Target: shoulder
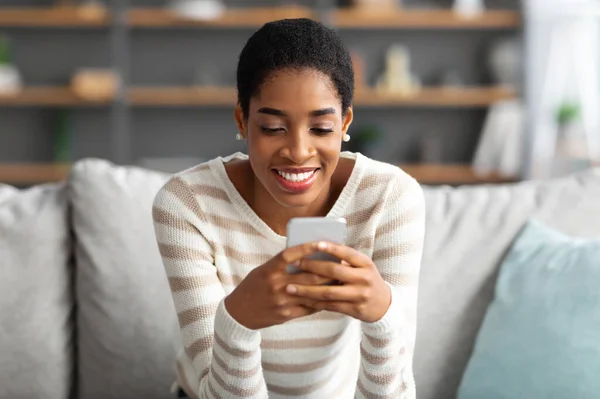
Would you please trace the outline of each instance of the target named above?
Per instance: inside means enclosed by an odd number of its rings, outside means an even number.
[[[397,166],[392,164],[364,157],[362,164],[363,171],[360,182],[358,184],[358,192],[367,193],[370,197],[375,197],[384,202],[393,202],[398,200],[402,197],[410,196],[422,198],[423,194],[420,184],[411,176]]]

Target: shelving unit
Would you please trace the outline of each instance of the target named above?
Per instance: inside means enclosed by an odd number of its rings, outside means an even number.
[[[410,9],[394,11],[368,11],[349,8],[326,11],[297,6],[271,8],[257,7],[228,9],[221,17],[208,21],[201,21],[183,18],[164,8],[129,8],[127,0],[118,0],[106,9],[77,7],[15,8],[0,7],[0,28],[105,28],[109,31],[114,67],[123,74],[124,87],[117,97],[95,101],[83,100],[67,87],[29,87],[13,95],[0,95],[0,107],[107,107],[111,113],[111,147],[117,161],[130,162],[126,155],[130,139],[128,116],[132,109],[138,107],[171,108],[200,107],[234,107],[236,99],[235,87],[178,87],[168,86],[146,87],[131,87],[127,75],[130,62],[129,33],[132,29],[236,29],[257,28],[271,20],[302,17],[316,19],[324,18],[330,26],[344,30],[501,30],[518,29],[522,22],[518,11],[487,11],[473,18],[466,18],[447,10],[426,10]],[[372,108],[484,108],[502,100],[515,98],[516,94],[511,90],[499,87],[474,87],[454,88],[427,87],[410,95],[386,94],[370,89],[356,89],[355,107]],[[504,183],[512,180],[493,174],[478,177],[468,164],[401,165],[405,170],[423,184],[454,184]],[[34,184],[64,180],[69,172],[69,165],[19,163],[21,164],[0,164],[0,183],[20,184]]]
[[[470,165],[462,165],[458,164],[448,165],[436,165],[432,164],[424,165],[408,165],[397,165],[422,184],[444,184],[455,185],[491,183],[506,183],[513,182],[514,179],[502,177],[496,174],[492,174],[481,176],[476,174],[473,170]],[[28,184],[36,184],[62,181],[66,179],[70,169],[70,165],[50,164],[0,164],[0,183],[21,185]]]
[[[400,10],[396,11],[382,10],[363,10],[350,8],[331,12],[330,19],[332,25],[340,28],[379,29],[383,28],[404,29],[508,29],[520,27],[521,21],[520,15],[516,12],[510,11],[488,11],[473,17],[465,17],[450,10]]]
[[[110,21],[110,16],[108,10],[96,8],[82,7],[60,7],[37,8],[0,8],[0,27],[17,27],[40,28],[49,27],[56,28],[79,27],[107,27]]]
[[[32,106],[43,107],[72,107],[95,106],[105,106],[109,104],[112,99],[94,100],[90,100],[82,98],[75,94],[72,90],[67,87],[28,87],[17,93],[8,95],[4,94],[0,94],[0,106],[7,107],[28,107]]]

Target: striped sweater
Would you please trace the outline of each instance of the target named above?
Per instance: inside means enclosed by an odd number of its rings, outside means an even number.
[[[236,158],[248,159],[246,155],[239,153],[215,159],[175,175],[161,188],[154,201],[153,216],[156,235],[180,323],[182,343],[177,362],[178,383],[191,398],[416,398],[412,367],[416,328],[417,289],[424,234],[424,201],[421,188],[416,181],[394,166],[376,161],[359,154],[344,152],[340,156],[356,159],[353,172],[328,216],[346,218],[348,223],[347,244],[371,257],[383,277],[392,289],[392,304],[382,319],[374,323],[365,323],[335,312],[323,312],[260,330],[250,330],[235,321],[227,312],[223,300],[252,269],[264,263],[286,247],[286,237],[277,234],[256,215],[228,178],[224,163]]]

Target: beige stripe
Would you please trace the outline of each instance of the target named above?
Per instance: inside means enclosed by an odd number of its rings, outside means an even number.
[[[251,369],[247,370],[241,370],[232,368],[215,353],[213,353],[213,361],[220,367],[229,375],[234,377],[247,379],[257,374],[260,370],[260,363]]]
[[[261,265],[265,263],[273,257],[271,255],[264,253],[257,253],[245,252],[239,251],[232,247],[228,246],[224,246],[223,248],[225,256],[230,259],[242,264],[247,265],[257,266]]]
[[[364,334],[364,336],[370,344],[372,346],[375,348],[383,348],[387,346],[392,341],[389,339],[382,339],[373,337],[367,334]]]
[[[171,193],[185,206],[201,220],[203,220],[202,214],[198,204],[192,193],[187,185],[182,179],[178,177],[173,177],[164,187],[165,190]]]
[[[377,356],[375,355],[370,354],[364,347],[361,343],[360,348],[360,352],[363,360],[364,360],[368,363],[374,365],[382,365],[386,363],[392,359],[392,357]]]
[[[261,379],[256,386],[249,388],[241,388],[231,384],[226,383],[218,374],[213,372],[212,375],[217,383],[225,390],[229,392],[234,395],[238,398],[251,397],[255,395],[260,391],[264,383]]]
[[[414,222],[423,216],[422,207],[415,209],[409,210],[393,219],[388,221],[381,225],[377,227],[376,232],[376,236],[380,237],[386,234],[393,233],[401,227]]]
[[[354,227],[358,225],[362,225],[369,221],[371,217],[379,213],[383,205],[381,201],[379,201],[367,208],[362,210],[356,211],[346,216],[348,227]]]
[[[340,350],[339,350],[324,359],[308,363],[283,364],[281,363],[272,363],[262,362],[263,370],[270,372],[283,373],[304,373],[314,371],[318,369],[322,368],[326,366],[336,359],[339,354]]]
[[[388,273],[382,272],[381,275],[384,280],[395,286],[410,287],[418,287],[419,281],[419,274],[395,273]]]
[[[204,184],[192,184],[190,187],[191,191],[197,195],[202,196],[206,196],[229,203],[231,202],[226,192],[222,189],[212,186]]]
[[[197,307],[187,310],[178,313],[178,317],[181,328],[182,328],[200,320],[210,318],[215,316],[218,305],[218,303],[213,304],[209,304],[202,306]]]
[[[377,174],[368,175],[363,177],[357,188],[357,193],[385,184],[386,184],[391,180],[389,175],[385,175]]]
[[[208,221],[209,220],[211,224],[222,229],[230,231],[235,231],[243,233],[246,235],[257,237],[263,237],[250,223],[244,222],[234,219],[219,215],[209,214],[204,214]]]
[[[218,276],[221,283],[221,284],[226,285],[236,286],[240,284],[243,280],[243,277],[234,274],[234,275],[225,274],[220,272],[218,272]]]
[[[198,233],[198,231],[192,224],[176,215],[158,208],[159,207],[152,207],[152,215],[154,222],[179,230],[191,233]]]
[[[261,349],[287,350],[288,349],[298,349],[319,348],[332,345],[340,339],[343,335],[344,331],[328,337],[317,338],[282,340],[262,340],[261,345]]]
[[[208,377],[207,384],[209,389],[213,397],[213,399],[222,399],[222,397],[216,390],[213,386],[212,381]]]
[[[252,357],[255,353],[254,351],[245,351],[233,348],[232,348],[216,334],[215,334],[214,338],[217,345],[222,348],[225,352],[232,356],[242,358],[248,358]]]
[[[325,386],[330,382],[330,378],[326,378],[317,383],[299,387],[287,387],[268,384],[267,383],[267,387],[270,393],[276,394],[284,396],[305,396],[314,392],[320,389]]]
[[[170,287],[173,292],[178,292],[191,290],[195,290],[207,287],[213,285],[219,285],[220,282],[216,275],[209,275],[204,276],[182,277],[169,277],[169,283]]]
[[[356,249],[357,250],[369,250],[373,248],[373,237],[364,237],[357,240],[359,241],[354,242],[350,242],[348,245],[352,248]]]
[[[178,360],[176,361],[177,379],[178,384],[188,397],[195,399],[199,398],[198,397],[193,389],[192,390],[187,379],[184,369],[180,361]]]
[[[186,261],[208,262],[213,263],[213,259],[209,255],[205,253],[189,247],[184,246],[159,243],[158,245],[160,254],[165,258],[177,260]]]
[[[423,244],[423,240],[420,238],[411,241],[403,242],[398,245],[391,247],[375,250],[373,254],[372,258],[374,262],[379,261],[383,261],[388,260],[392,258],[404,256],[420,251],[421,251]]]
[[[194,342],[188,347],[187,346],[186,352],[189,358],[194,359],[199,355],[212,349],[213,343],[213,336],[211,335],[199,339]]]
[[[394,383],[399,376],[398,374],[370,374],[363,370],[364,374],[365,377],[371,382],[375,384],[382,385],[390,385]]]
[[[367,390],[360,379],[357,381],[357,386],[362,395],[367,399],[396,399],[400,397],[400,393],[406,390],[402,388],[406,385],[403,383],[394,393],[387,395],[382,395],[373,393]]]

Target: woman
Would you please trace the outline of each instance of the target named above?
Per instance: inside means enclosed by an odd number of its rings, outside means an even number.
[[[240,153],[214,159],[173,176],[157,195],[153,212],[156,234],[178,314],[184,347],[178,358],[178,384],[190,398],[415,398],[412,364],[416,325],[417,286],[424,232],[424,202],[420,186],[399,168],[340,150],[353,118],[353,72],[350,55],[335,32],[307,18],[268,23],[251,37],[240,55],[237,77],[238,103],[234,113],[239,132],[236,138],[247,141],[248,156]],[[345,217],[348,223],[347,246],[328,243],[314,243],[286,249],[286,225],[290,218],[311,216]],[[327,252],[341,259],[342,263],[306,260],[308,255],[317,251]],[[304,273],[286,274],[286,265],[295,264]]]

